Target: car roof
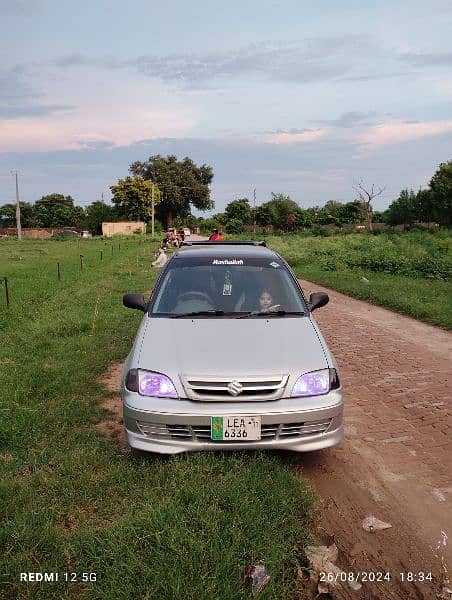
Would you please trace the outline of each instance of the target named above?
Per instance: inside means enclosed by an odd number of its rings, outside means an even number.
[[[195,242],[191,245],[184,245],[174,254],[174,258],[194,258],[199,256],[216,258],[214,257],[249,258],[268,258],[278,256],[275,252],[262,245],[238,242],[235,244],[228,240],[228,244],[222,244],[218,242],[199,244]]]

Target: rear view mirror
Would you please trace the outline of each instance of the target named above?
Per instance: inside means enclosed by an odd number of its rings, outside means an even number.
[[[140,310],[144,312],[146,311],[146,303],[142,294],[128,293],[123,296],[123,305],[128,308],[136,309]]]
[[[310,297],[308,305],[311,311],[311,312],[318,308],[319,308],[326,305],[329,301],[329,295],[323,292],[315,292],[310,295]]]

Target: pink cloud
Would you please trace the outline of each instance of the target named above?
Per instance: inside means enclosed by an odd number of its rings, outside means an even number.
[[[263,137],[263,142],[270,144],[288,144],[304,142],[310,142],[315,141],[325,136],[328,130],[322,129],[316,129],[307,131],[294,133],[288,132],[284,132],[269,134]]]
[[[358,136],[358,141],[366,143],[375,146],[380,146],[384,145],[410,141],[438,135],[452,131],[452,120],[443,120],[441,121],[419,122],[392,122],[380,124],[370,128]]]

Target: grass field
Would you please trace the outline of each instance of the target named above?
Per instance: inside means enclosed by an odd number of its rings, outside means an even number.
[[[251,597],[242,580],[249,563],[265,562],[272,578],[261,598],[289,599],[297,586],[295,574],[302,547],[309,538],[313,495],[291,468],[291,456],[281,453],[194,454],[172,458],[141,457],[123,451],[115,441],[102,435],[94,426],[107,415],[100,405],[108,393],[98,381],[111,362],[125,358],[142,314],[122,308],[122,294],[128,291],[144,292],[151,288],[156,275],[148,270],[153,245],[134,239],[111,240],[0,241],[0,277],[9,277],[11,308],[5,307],[4,290],[0,288],[0,400],[0,487],[1,525],[0,598],[85,598],[234,599]],[[59,572],[59,583],[20,583],[20,572]],[[83,582],[83,573],[97,581]],[[60,265],[61,281],[57,279],[57,261]],[[79,255],[83,255],[84,265],[81,271]]]
[[[333,235],[329,237],[317,237],[310,235],[257,235],[255,239],[265,239],[268,246],[281,254],[289,263],[300,278],[315,282],[378,305],[384,306],[432,324],[452,330],[452,291],[450,282],[452,274],[452,235],[450,231],[442,230],[437,232],[415,231],[403,233]]]

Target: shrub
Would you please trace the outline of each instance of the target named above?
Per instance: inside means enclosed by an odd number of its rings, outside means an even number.
[[[233,218],[227,222],[225,227],[226,233],[231,234],[238,234],[243,233],[244,229],[244,224],[241,220]]]

